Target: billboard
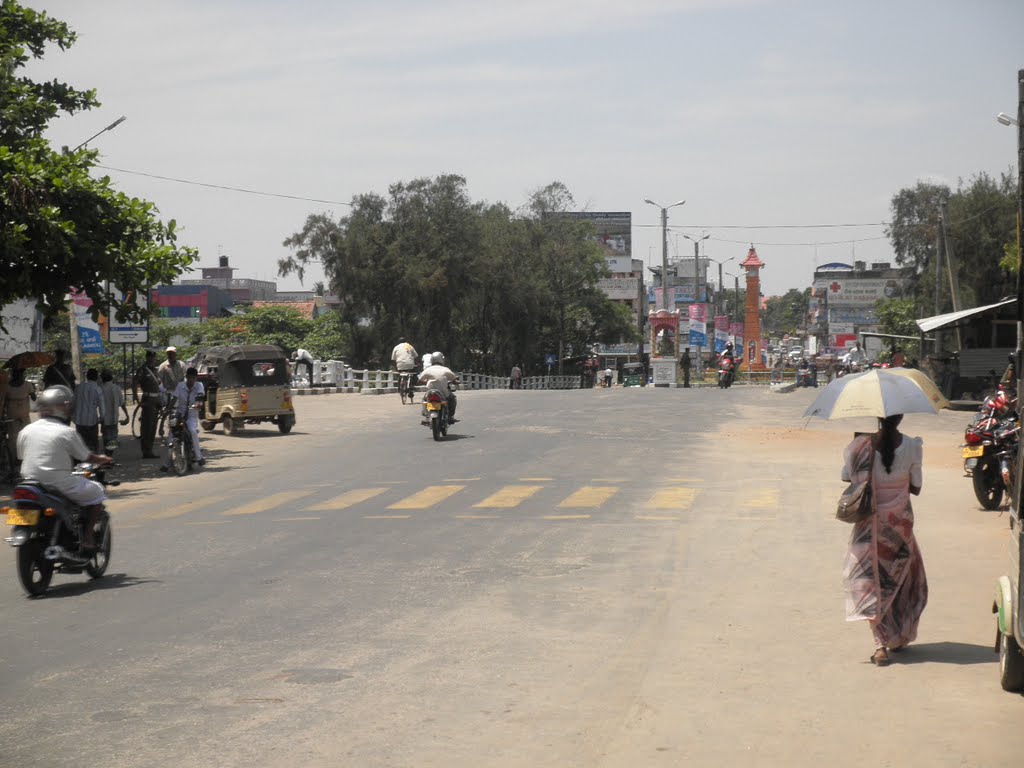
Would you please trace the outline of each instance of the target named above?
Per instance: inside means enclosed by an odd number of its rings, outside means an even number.
[[[901,293],[901,281],[891,278],[868,278],[842,277],[828,280],[822,279],[815,280],[813,287],[815,293],[827,292],[827,303],[830,308],[839,306],[858,307],[872,307],[880,299],[892,299]]]
[[[135,323],[126,320],[118,321],[112,308],[108,308],[109,325],[108,330],[108,340],[112,343],[122,344],[127,343],[146,343],[149,339],[149,320]],[[143,309],[148,309],[148,292],[138,294],[130,292],[126,297],[117,287],[111,287],[111,291],[117,298],[130,305],[134,304]]]
[[[609,299],[637,299],[640,295],[640,291],[641,285],[640,278],[604,278],[597,281],[597,286]]]
[[[729,316],[715,316],[714,321],[715,337],[714,352],[719,353],[724,351],[728,341],[729,331]]]
[[[90,312],[93,302],[84,292],[74,291],[71,294],[75,322],[78,331],[80,350],[83,354],[102,354],[104,349],[101,331],[98,322],[92,319]]]
[[[566,218],[590,223],[595,232],[594,238],[603,246],[606,257],[631,257],[631,212],[567,212],[559,215]]]

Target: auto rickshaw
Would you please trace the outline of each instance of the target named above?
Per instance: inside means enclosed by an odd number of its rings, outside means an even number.
[[[1022,516],[1019,504],[1011,504],[1009,519],[1010,553],[1008,573],[998,579],[992,611],[997,617],[996,651],[999,655],[1000,682],[1003,689],[1011,692],[1024,691],[1024,598],[1021,587],[1024,582],[1024,556],[1024,537],[1021,533]]]
[[[643,363],[639,362],[623,363],[622,370],[622,382],[624,387],[632,387],[645,386],[645,368]]]
[[[206,400],[200,423],[204,430],[212,432],[218,423],[223,425],[225,434],[234,435],[247,424],[275,423],[281,433],[289,433],[296,421],[291,392],[291,380],[287,358],[282,350],[274,345],[235,345],[204,349],[199,353],[196,367],[206,389]]]

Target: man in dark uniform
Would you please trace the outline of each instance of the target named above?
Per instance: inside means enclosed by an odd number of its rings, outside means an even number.
[[[132,391],[137,402],[139,398],[138,388],[142,388],[140,438],[143,458],[159,458],[153,450],[160,406],[160,381],[158,375],[158,369],[155,363],[156,355],[155,351],[147,350],[145,359],[145,363],[136,370],[133,378]]]
[[[690,388],[691,359],[690,358],[690,349],[688,346],[684,351],[680,361],[680,365],[682,369],[684,381],[683,386],[685,388]]]
[[[76,385],[76,377],[71,365],[65,362],[66,352],[62,349],[55,350],[55,362],[44,371],[43,380],[43,385],[44,389],[59,385],[66,386],[73,391]]]

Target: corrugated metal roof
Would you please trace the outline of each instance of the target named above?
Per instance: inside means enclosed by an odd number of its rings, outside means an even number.
[[[964,319],[985,313],[1015,303],[1017,299],[1011,298],[997,303],[979,307],[916,320],[917,326],[925,333],[953,325]]]

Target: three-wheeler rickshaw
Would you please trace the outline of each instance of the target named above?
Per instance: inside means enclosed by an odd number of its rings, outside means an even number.
[[[200,425],[207,431],[213,431],[217,424],[222,424],[225,434],[234,435],[247,424],[275,423],[281,433],[289,433],[296,421],[291,391],[291,378],[288,361],[283,351],[275,345],[233,345],[205,349],[200,352],[196,368],[206,389],[206,399]]]
[[[645,368],[643,363],[639,362],[630,362],[622,365],[622,385],[625,387],[632,387],[645,386]]]
[[[1014,502],[1009,513],[1008,572],[998,579],[993,610],[997,617],[996,649],[999,655],[1000,682],[1003,689],[1010,692],[1024,691],[1024,598],[1021,587],[1024,582],[1024,556],[1024,537],[1021,532],[1022,516],[1019,504]]]

